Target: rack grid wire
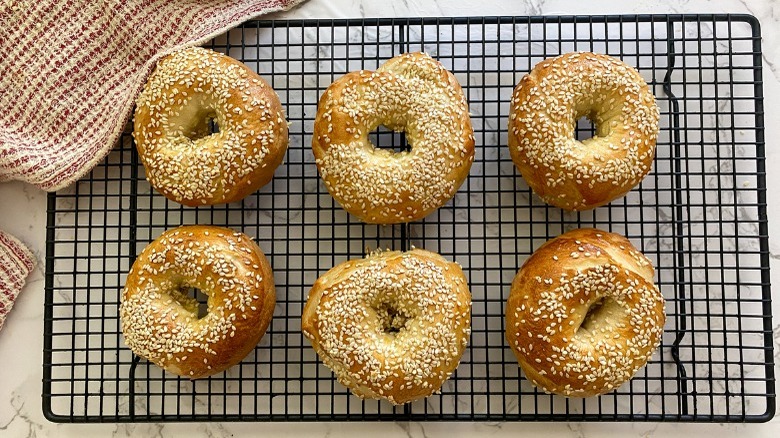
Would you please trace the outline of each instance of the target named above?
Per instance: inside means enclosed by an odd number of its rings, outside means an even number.
[[[277,90],[291,124],[289,149],[272,182],[240,203],[191,209],[168,201],[149,187],[127,128],[115,150],[85,180],[48,197],[43,402],[45,417],[57,422],[323,420],[414,420],[767,421],[775,413],[767,228],[760,28],[754,17],[741,15],[510,17],[277,21],[250,21],[205,45],[240,60],[264,77]],[[310,146],[318,98],[332,81],[350,70],[374,69],[384,61],[406,51],[426,51],[454,73],[467,93],[476,139],[476,158],[468,180],[450,202],[420,222],[391,226],[368,225],[347,214],[328,194],[318,176]],[[596,227],[627,235],[657,266],[657,283],[667,301],[668,318],[660,350],[635,378],[613,392],[596,398],[568,399],[539,392],[523,376],[504,338],[504,308],[511,281],[522,262],[545,241],[576,227]],[[317,277],[333,266],[377,248],[409,249],[412,245],[435,251],[463,265],[473,295],[472,338],[458,369],[437,395],[398,408],[380,401],[361,401],[337,382],[301,335],[300,317],[309,289]],[[624,198],[592,211],[569,213],[540,202],[516,171],[507,151],[507,113],[513,86],[540,60],[571,51],[596,51],[618,57],[637,68],[656,94],[662,116],[655,165],[648,177]],[[123,342],[117,311],[125,276],[139,251],[168,228],[193,223],[227,226],[254,236],[273,266],[278,300],[272,325],[258,346],[241,364],[213,377],[196,381],[178,378],[133,355]],[[377,147],[407,149],[403,134],[380,129],[370,136]],[[588,138],[594,130],[585,119],[577,125],[578,138]]]

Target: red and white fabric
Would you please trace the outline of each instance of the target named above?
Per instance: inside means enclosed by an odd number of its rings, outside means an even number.
[[[26,277],[33,270],[35,263],[35,259],[33,255],[21,242],[0,230],[0,330],[3,327],[5,320],[25,282]]]
[[[200,44],[251,18],[268,13],[288,9],[304,0],[0,0],[0,181],[21,180],[48,191],[57,190],[73,183],[86,174],[107,155],[118,139],[131,114],[135,98],[160,57],[182,47]],[[1,319],[7,313],[32,266],[30,253],[17,241],[3,234],[0,243],[0,262],[15,261],[0,267]]]

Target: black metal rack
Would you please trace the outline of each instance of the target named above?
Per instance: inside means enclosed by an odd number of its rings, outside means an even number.
[[[150,189],[127,132],[111,155],[81,182],[48,198],[43,406],[46,417],[57,422],[127,421],[358,420],[484,420],[767,421],[775,411],[769,278],[760,37],[758,21],[747,15],[655,16],[610,16],[251,21],[215,39],[209,46],[242,61],[265,77],[278,92],[291,122],[289,151],[273,182],[240,203],[193,209],[172,203]],[[419,223],[386,227],[364,224],[344,212],[327,193],[318,177],[310,147],[313,120],[319,96],[335,78],[350,70],[373,69],[395,54],[424,49],[455,73],[468,96],[478,151],[469,179],[451,202]],[[656,264],[658,284],[667,300],[668,320],[661,350],[629,384],[599,398],[569,400],[537,391],[523,378],[503,337],[504,301],[517,268],[535,248],[564,231],[579,226],[593,226],[627,235]],[[413,245],[435,251],[464,265],[473,296],[473,336],[459,368],[437,396],[401,407],[355,398],[331,376],[300,333],[300,317],[309,287],[327,268],[377,247],[407,248]],[[625,198],[591,212],[567,213],[539,201],[516,172],[506,146],[508,103],[513,87],[532,66],[546,57],[577,50],[605,52],[636,66],[656,94],[663,116],[653,172]],[[272,326],[253,354],[225,373],[194,382],[167,374],[133,355],[123,343],[117,313],[121,287],[136,254],[163,230],[186,223],[205,223],[232,227],[254,236],[274,267],[278,303]],[[372,138],[379,147],[404,148],[404,136],[381,130]],[[580,121],[577,135],[588,136],[592,128]]]

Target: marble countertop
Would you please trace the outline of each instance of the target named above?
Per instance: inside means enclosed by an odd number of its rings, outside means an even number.
[[[604,14],[633,13],[695,13],[718,12],[747,13],[755,15],[762,24],[764,59],[764,89],[766,117],[766,139],[780,138],[780,101],[768,97],[780,94],[780,8],[775,0],[765,1],[730,0],[726,1],[682,0],[664,2],[655,0],[587,2],[572,0],[508,0],[477,3],[454,0],[423,1],[419,0],[385,1],[335,0],[311,0],[298,8],[273,18],[310,18],[422,16]],[[43,270],[39,268],[32,274],[0,336],[0,436],[125,436],[180,436],[186,434],[217,436],[257,435],[258,425],[250,423],[78,425],[51,424],[43,416],[41,406],[43,307]],[[579,437],[604,435],[629,436],[655,436],[704,435],[767,437],[780,436],[780,416],[768,423],[747,425],[736,424],[578,423],[393,423],[380,425],[384,436],[430,437],[463,434],[500,436],[521,433]],[[41,262],[45,256],[46,194],[32,187],[18,183],[0,184],[0,205],[8,206],[0,217],[0,227],[26,242]],[[317,423],[297,424],[272,423],[263,425],[261,431],[268,435],[357,436],[376,432],[377,423]],[[770,197],[768,206],[772,284],[780,284],[780,240],[770,237],[780,235],[780,198]],[[767,147],[767,169],[780,165],[780,152],[769,143]],[[767,177],[768,193],[780,190],[780,173],[770,172]],[[780,324],[775,317],[775,363],[780,362]],[[780,315],[780,300],[774,300],[773,315]]]

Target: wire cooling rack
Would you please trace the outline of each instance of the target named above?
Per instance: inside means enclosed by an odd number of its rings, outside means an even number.
[[[775,412],[768,260],[760,35],[757,21],[751,16],[640,16],[460,18],[351,20],[252,21],[217,38],[207,46],[241,60],[265,77],[277,91],[291,121],[289,151],[271,183],[241,203],[193,209],[173,203],[151,190],[127,132],[109,157],[81,182],[48,198],[43,409],[48,419],[61,422],[223,420],[567,420],[767,421]],[[420,222],[394,226],[366,225],[347,214],[331,199],[318,176],[309,144],[318,97],[336,77],[357,68],[373,69],[396,54],[425,50],[454,72],[467,94],[476,138],[476,158],[469,178],[452,201]],[[526,381],[503,338],[504,305],[515,270],[541,243],[570,229],[589,226],[625,234],[655,263],[659,287],[667,300],[668,319],[661,349],[631,382],[600,398],[568,399],[539,392]],[[438,395],[402,407],[354,398],[321,363],[300,332],[300,316],[308,291],[317,277],[336,264],[378,247],[405,249],[415,244],[463,264],[473,296],[473,334],[460,366]],[[509,159],[506,130],[509,99],[514,86],[533,65],[548,57],[577,50],[605,52],[636,66],[653,89],[661,109],[661,130],[654,169],[638,188],[608,206],[582,213],[564,213],[533,196]],[[210,378],[193,382],[170,375],[134,356],[123,342],[117,312],[120,291],[136,253],[166,229],[190,222],[228,226],[254,236],[274,267],[278,301],[272,325],[258,347],[238,366]],[[371,137],[378,147],[406,149],[404,136],[381,129]],[[577,136],[589,137],[593,128],[580,120]]]

